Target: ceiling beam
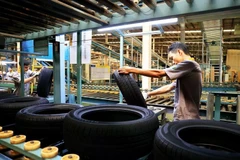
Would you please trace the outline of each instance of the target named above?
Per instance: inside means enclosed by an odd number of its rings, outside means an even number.
[[[189,2],[190,4],[194,1],[192,0],[186,0],[188,4]]]
[[[164,1],[168,6],[172,8],[174,5],[174,1],[172,0],[164,0]]]
[[[16,11],[20,12],[24,14],[26,14],[32,17],[44,20],[46,24],[46,21],[53,23],[64,25],[69,25],[70,23],[66,21],[56,18],[58,17],[53,17],[50,15],[48,15],[44,14],[43,10],[40,10],[43,12],[40,12],[37,10],[32,9],[31,7],[28,7],[24,4],[20,5],[11,3],[11,1],[8,1],[0,0],[1,2],[1,7],[3,7],[7,9],[7,8],[12,10],[13,13],[13,11],[17,12]]]
[[[93,2],[89,0],[76,0],[74,1],[82,5],[95,11],[109,18],[112,18],[113,16],[111,12],[110,12],[106,9],[100,6],[96,3]]]
[[[11,37],[15,38],[24,39],[25,37],[24,36],[20,36],[6,33],[0,32],[0,36],[7,37]]]
[[[57,0],[50,0],[55,3],[63,6],[74,11],[79,13],[79,15],[82,15],[80,16],[86,19],[88,19],[97,23],[102,24],[108,24],[108,22],[96,17],[89,14],[80,10],[65,3],[61,2]]]
[[[71,24],[69,22],[76,24],[79,24],[79,20],[85,20],[83,19],[77,19],[70,16],[56,9],[52,9],[49,5],[44,5],[47,7],[42,7],[39,3],[40,2],[41,4],[41,1],[22,0],[14,1],[16,0],[14,0],[10,0],[6,1],[5,0],[4,3],[11,2],[12,5],[16,5],[19,8],[23,8],[21,9],[26,10],[25,12],[27,13],[29,10],[34,12],[39,13],[46,19],[54,21],[52,19],[59,20],[66,23],[67,21],[67,25]],[[38,2],[38,3],[34,3],[34,2]],[[4,1],[3,0],[0,0],[0,1]],[[29,13],[30,15],[32,14],[30,13]],[[40,15],[39,17],[41,17]]]
[[[149,14],[144,14],[150,10],[146,7],[141,9],[143,11],[139,13],[132,13],[126,12],[128,13],[124,16],[115,16],[110,19],[109,20],[109,26],[117,25],[122,24],[127,24],[137,22],[147,21],[152,20],[168,18],[173,17],[179,17],[184,15],[184,17],[188,18],[188,16],[204,14],[207,15],[206,13],[210,13],[210,15],[214,14],[215,19],[217,17],[219,18],[218,14],[224,14],[224,12],[233,10],[238,8],[239,10],[240,6],[240,1],[232,0],[225,0],[211,1],[211,3],[209,3],[209,0],[193,1],[191,5],[182,0],[183,1],[177,1],[173,8],[168,7],[167,8],[165,3],[159,3],[156,8],[155,11]],[[81,30],[91,29],[95,29],[102,26],[102,25],[96,23],[91,21],[90,22],[86,22],[82,21],[80,25],[71,24],[68,26],[63,26],[60,30],[59,28],[55,28],[51,30],[46,30],[43,32],[37,33],[39,32],[34,32],[30,34],[27,34],[26,38],[29,39],[33,39],[48,36],[67,33],[73,32]],[[19,40],[9,38],[11,39],[7,39],[7,42],[19,41]],[[204,4],[208,4],[209,5],[202,5]]]
[[[155,9],[157,5],[156,0],[142,0],[147,6],[153,10],[155,10]]]
[[[138,13],[142,12],[141,11],[140,7],[136,4],[135,5],[134,1],[126,0],[118,0],[128,7],[134,11],[134,12]]]
[[[66,0],[59,0],[61,1],[72,6],[81,10],[94,16],[98,16],[95,11],[91,10],[84,6],[74,1]]]
[[[126,13],[126,11],[122,8],[116,4],[111,2],[108,0],[97,0],[97,1],[110,9],[111,9],[116,12],[120,14],[121,15],[125,15]]]

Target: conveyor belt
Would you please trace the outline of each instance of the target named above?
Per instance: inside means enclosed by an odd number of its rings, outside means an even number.
[[[6,157],[12,160],[23,160],[24,155],[25,156],[35,160],[40,160],[44,159],[41,157],[41,150],[46,147],[49,146],[53,146],[58,147],[59,150],[58,155],[53,158],[50,159],[53,160],[61,160],[61,157],[67,154],[68,154],[68,152],[64,147],[64,143],[61,137],[32,137],[28,135],[26,135],[26,141],[22,143],[18,144],[11,144],[10,142],[10,138],[0,138],[0,144],[8,148],[4,149],[1,149],[0,152],[0,160],[2,157],[6,158]],[[24,143],[28,141],[34,140],[38,139],[41,143],[41,148],[38,149],[33,151],[28,151],[24,150]],[[14,123],[13,125],[3,126],[3,131],[9,130],[13,130],[14,132]],[[17,151],[20,154],[16,154]]]

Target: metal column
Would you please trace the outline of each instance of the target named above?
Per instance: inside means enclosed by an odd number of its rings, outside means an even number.
[[[20,96],[24,97],[25,95],[24,91],[25,93],[24,88],[25,88],[24,85],[24,71],[25,73],[24,68],[24,57],[21,53],[20,56],[20,67],[21,65],[20,69],[20,73],[21,83],[20,81],[21,85],[20,92]]]
[[[151,69],[152,48],[152,35],[150,34],[146,34],[142,36],[142,57],[143,55],[142,60],[143,58],[142,63],[142,68],[145,69]],[[142,89],[145,90],[150,90],[151,88],[151,79],[149,77],[143,76],[142,79]],[[142,26],[143,33],[144,32],[150,32],[152,29],[152,25],[146,24]]]
[[[123,54],[124,50],[123,51],[124,43],[124,37],[122,36],[120,36],[120,68],[123,67],[124,63],[124,58]],[[119,92],[119,103],[123,103],[123,96],[121,92]]]
[[[179,18],[180,24],[180,31],[181,29],[180,37],[180,41],[183,43],[185,43],[185,19],[182,17]]]
[[[82,71],[82,65],[81,58],[82,60],[81,53],[81,47],[82,41],[81,37],[82,33],[83,32],[79,31],[77,33],[77,103],[80,104],[82,103],[82,77],[81,79]]]
[[[54,103],[65,103],[65,66],[65,39],[64,35],[61,35],[60,38],[60,42],[56,42],[56,40],[53,45],[54,45],[53,50],[53,67],[54,85]]]
[[[240,95],[238,95],[237,98],[237,107],[236,120],[237,124],[240,125]]]
[[[206,117],[208,120],[212,120],[213,119],[214,105],[214,95],[210,93],[209,92],[207,99],[207,110]]]

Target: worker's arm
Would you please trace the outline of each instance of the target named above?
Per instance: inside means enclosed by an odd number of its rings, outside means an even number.
[[[31,77],[24,79],[24,83],[28,83],[32,81],[35,77],[39,75],[41,71],[41,68],[39,71],[35,73],[36,72],[32,72],[31,71],[30,76]]]
[[[30,77],[24,79],[24,84],[27,83],[31,82],[34,78],[40,74],[40,72],[36,72],[38,73],[32,73],[34,74],[30,75]],[[12,79],[15,83],[20,83],[21,82],[20,75],[18,74],[16,75],[14,75]]]
[[[147,95],[148,97],[160,94],[163,94],[168,92],[174,89],[175,87],[174,83],[172,83],[161,87],[157,89],[147,93]]]
[[[126,66],[118,69],[119,73],[125,74],[134,73],[139,74],[145,76],[151,77],[158,78],[165,76],[167,76],[166,72],[164,70],[152,69],[143,69],[132,67],[130,67]]]
[[[36,76],[37,75],[34,75],[28,78],[24,79],[24,83],[28,83],[32,81]]]

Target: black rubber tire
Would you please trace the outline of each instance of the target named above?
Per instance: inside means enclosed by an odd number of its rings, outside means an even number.
[[[206,120],[183,120],[181,121],[171,122],[164,125],[157,130],[154,141],[154,152],[153,152],[155,160],[218,160],[240,160],[240,149],[239,145],[240,143],[240,126],[223,122]]]
[[[1,93],[0,96],[0,100],[9,98],[18,97],[17,95],[8,93]]]
[[[132,76],[128,74],[119,74],[118,70],[113,73],[114,80],[115,79],[118,86],[125,100],[128,105],[134,105],[143,107],[147,108],[147,105],[145,100],[136,82]]]
[[[38,96],[43,97],[48,97],[52,84],[53,75],[53,71],[52,69],[44,68],[41,70],[41,74],[40,72],[37,88],[37,92]]]
[[[58,104],[52,104],[48,104],[36,105],[25,108],[20,110],[16,115],[16,128],[18,133],[19,131],[19,134],[24,134],[28,135],[41,137],[46,136],[62,136],[63,128],[63,122],[64,118],[68,113],[69,112],[75,109],[82,107],[81,105],[75,104],[60,103]]]
[[[50,102],[47,99],[39,97],[15,97],[13,98],[9,98],[0,100],[0,125],[5,125],[10,123],[14,123],[15,121],[15,117],[17,112],[22,109],[26,107],[27,107],[40,104],[45,104]]]
[[[152,151],[154,134],[159,127],[158,119],[156,115],[152,111],[142,107],[127,105],[107,105],[91,106],[85,107],[72,111],[65,117],[63,131],[65,145],[68,150],[73,153],[79,154],[83,160],[91,159],[92,160],[97,160],[101,159],[108,160],[134,160],[144,156],[148,154]]]

